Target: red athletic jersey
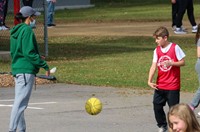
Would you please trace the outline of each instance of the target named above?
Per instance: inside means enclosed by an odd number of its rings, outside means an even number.
[[[175,48],[176,44],[173,43],[170,48],[166,53],[164,53],[161,51],[161,47],[159,45],[156,49],[156,52],[158,57],[157,64],[158,69],[157,84],[159,89],[168,90],[179,90],[180,88],[180,67],[174,66],[168,66],[162,65],[162,61],[163,62],[167,60],[174,60],[172,61],[177,62],[178,60],[175,53]]]

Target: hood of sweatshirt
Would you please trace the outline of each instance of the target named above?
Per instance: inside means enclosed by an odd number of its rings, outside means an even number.
[[[26,28],[32,28],[30,26],[24,23],[22,23],[15,26],[15,27],[10,30],[10,33],[11,37],[15,38],[15,39],[20,35],[21,31],[25,29]]]

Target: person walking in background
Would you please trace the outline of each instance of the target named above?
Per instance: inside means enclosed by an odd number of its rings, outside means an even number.
[[[178,7],[178,11],[176,19],[176,30],[173,32],[176,34],[186,34],[187,32],[181,27],[182,25],[182,20],[186,10],[187,10],[187,12],[188,18],[192,26],[192,33],[196,33],[197,31],[197,25],[195,21],[194,14],[193,0],[176,0],[177,5]]]
[[[0,31],[3,30],[9,30],[9,28],[10,27],[6,26],[5,22],[8,8],[8,0],[0,0]]]
[[[180,67],[185,65],[185,61],[184,60],[185,54],[180,47],[176,44],[168,41],[169,35],[169,33],[166,27],[160,27],[154,32],[153,36],[155,37],[155,41],[157,45],[156,49],[154,51],[152,64],[150,68],[148,80],[148,85],[152,88],[154,89],[153,104],[153,106],[155,118],[157,122],[157,126],[159,127],[158,132],[167,132],[167,122],[166,115],[164,111],[164,106],[165,106],[167,102],[169,107],[179,103],[180,97]],[[158,68],[158,72],[157,79],[156,83],[153,82],[154,75],[155,73]]]
[[[23,22],[17,25],[12,29],[10,31],[10,49],[12,62],[11,63],[12,75],[14,76],[15,82],[15,97],[14,102],[11,113],[10,119],[9,132],[16,132],[17,130],[21,132],[25,132],[26,130],[26,125],[24,116],[24,112],[28,105],[29,100],[31,95],[31,93],[35,78],[35,76],[39,71],[40,68],[44,68],[46,71],[46,76],[49,76],[50,74],[49,66],[47,64],[42,58],[39,53],[38,47],[34,32],[30,26],[34,25],[36,17],[36,16],[40,15],[40,12],[36,12],[32,7],[28,6],[25,6],[21,8],[19,13],[15,16]]]
[[[171,0],[172,10],[172,29],[175,30],[176,28],[176,18],[178,10],[178,6],[176,2],[176,0]]]
[[[190,104],[191,109],[193,110],[198,107],[198,106],[200,102],[200,24],[198,24],[198,27],[196,35],[195,40],[197,47],[197,61],[195,67],[196,72],[197,72],[199,84],[199,87],[196,92]],[[200,117],[200,112],[198,114]]]
[[[56,0],[47,0],[48,5],[48,9],[47,22],[47,26],[49,27],[56,26],[54,22],[55,7]]]
[[[200,132],[200,125],[196,117],[195,116],[194,112],[191,110],[187,104],[181,103],[182,104],[178,104],[171,107],[168,113],[168,118],[169,128],[169,132]]]
[[[34,0],[22,0],[24,6],[28,6],[32,7],[33,1]]]

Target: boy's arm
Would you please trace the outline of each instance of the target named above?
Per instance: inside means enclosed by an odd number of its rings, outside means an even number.
[[[157,63],[153,62],[152,63],[149,73],[148,81],[148,85],[152,88],[157,90],[157,84],[156,84],[152,82],[153,80],[154,75],[156,71],[157,65]]]
[[[181,60],[176,62],[172,61],[166,61],[165,60],[164,65],[169,66],[178,66],[176,67],[184,66],[185,65],[185,61],[184,58],[182,59]]]
[[[183,59],[179,60],[181,61],[173,62],[173,60],[171,65],[174,66],[181,67],[179,66],[184,66],[185,64],[185,62],[184,57]]]

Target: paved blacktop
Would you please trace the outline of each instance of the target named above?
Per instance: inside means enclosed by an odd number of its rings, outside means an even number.
[[[88,86],[65,84],[46,84],[44,85],[37,85],[37,90],[33,89],[32,94],[29,105],[25,113],[26,120],[27,124],[27,132],[156,132],[157,130],[156,123],[154,117],[152,106],[152,98],[153,90],[136,90],[128,88],[96,87],[98,86]],[[13,105],[14,88],[0,88],[0,132],[8,132],[9,119],[12,103]],[[93,96],[99,98],[103,104],[103,109],[101,113],[95,116],[90,115],[85,112],[85,104],[86,100]],[[181,92],[181,102],[188,103],[192,99],[193,93],[187,93]],[[166,107],[166,113],[169,109]]]

